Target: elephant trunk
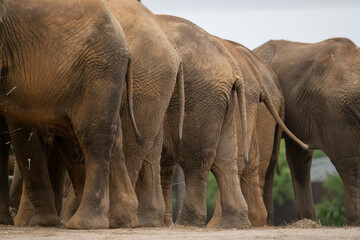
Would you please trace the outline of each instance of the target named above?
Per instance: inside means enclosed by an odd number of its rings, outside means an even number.
[[[185,99],[184,80],[183,67],[183,63],[181,63],[178,71],[177,78],[178,89],[179,97],[179,102],[180,106],[179,109],[179,121],[178,128],[179,146],[183,145],[182,144],[182,141],[183,127],[185,111]]]
[[[246,166],[249,164],[249,149],[248,140],[247,123],[246,102],[245,97],[245,93],[244,80],[242,75],[240,75],[240,76],[235,83],[235,88],[237,93],[239,106],[241,123],[242,128],[242,132],[244,151],[244,162]]]
[[[132,67],[131,60],[129,59],[127,72],[126,74],[127,92],[128,108],[130,117],[136,136],[136,138],[139,144],[143,145],[144,143],[144,139],[139,131],[135,120],[133,108],[133,86],[132,71]]]

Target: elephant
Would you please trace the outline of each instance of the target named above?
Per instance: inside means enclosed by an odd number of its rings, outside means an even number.
[[[123,100],[120,108],[120,113],[123,130],[123,146],[127,170],[132,186],[140,188],[139,203],[134,202],[132,206],[123,207],[123,203],[118,203],[118,208],[129,209],[129,213],[118,217],[118,221],[112,224],[116,226],[131,227],[135,226],[146,227],[159,227],[163,225],[163,219],[165,212],[165,208],[160,181],[160,161],[163,139],[163,126],[165,114],[168,108],[173,93],[177,92],[179,97],[177,117],[177,141],[179,146],[182,138],[182,127],[184,115],[184,89],[182,63],[180,58],[166,36],[158,20],[153,13],[136,0],[104,0],[107,6],[119,22],[123,30],[130,53],[133,84],[134,113],[137,126],[144,140],[141,144],[137,144],[137,135],[128,127],[131,123],[131,118],[127,113],[128,109],[125,92],[123,96]],[[64,214],[64,222],[70,216],[76,207],[73,199],[66,208],[70,211]],[[143,181],[139,176],[139,172],[146,168],[151,176],[149,181]],[[129,217],[131,209],[138,210],[137,218]],[[129,186],[119,186],[118,187],[126,190]],[[78,188],[82,189],[81,182]],[[118,181],[114,180],[114,185]]]
[[[19,164],[15,164],[13,177],[13,182],[11,188],[11,202],[14,204],[15,199],[21,199],[18,204],[22,206],[20,209],[15,205],[11,206],[19,211],[14,218],[14,224],[17,226],[34,225],[49,226],[55,226],[59,224],[60,220],[58,215],[61,210],[61,202],[55,197],[58,196],[57,191],[63,192],[61,181],[52,181],[52,179],[64,177],[65,169],[65,165],[61,163],[62,159],[57,157],[52,163],[47,164],[47,153],[41,149],[48,149],[50,138],[46,137],[44,130],[11,120],[7,119],[7,123],[10,129],[16,129],[9,132],[15,155]],[[23,183],[22,171],[24,173],[24,177],[29,183]],[[23,162],[26,162],[26,170],[24,169]],[[52,169],[49,173],[48,169]]]
[[[71,0],[62,2],[30,0],[25,4],[19,0],[0,0],[0,66],[1,70],[0,107],[1,113],[12,126],[24,125],[47,126],[52,132],[75,140],[81,147],[86,163],[86,176],[84,193],[79,207],[67,224],[67,228],[107,228],[109,224],[108,216],[109,208],[109,173],[110,165],[118,166],[118,162],[123,161],[122,149],[112,147],[121,142],[122,133],[119,112],[121,98],[130,58],[129,51],[122,28],[103,2],[99,0]],[[29,198],[38,209],[42,209],[47,215],[53,215],[53,225],[57,221],[54,203],[50,203],[51,195],[41,195],[45,198],[36,196],[37,190],[49,193],[51,184],[48,178],[44,175],[44,183],[40,186],[46,186],[46,189],[39,189],[37,185],[38,181],[32,181],[31,176],[36,175],[36,169],[30,167],[36,167],[37,161],[32,161],[30,166],[27,159],[19,159],[18,163],[22,173]],[[19,141],[30,139],[23,135]],[[45,218],[39,217],[39,224]]]
[[[167,227],[172,224],[171,211],[171,185],[176,163],[180,165],[184,172],[185,182],[185,197],[176,225],[204,227],[206,219],[206,186],[209,170],[213,172],[223,193],[221,201],[224,214],[220,224],[220,228],[237,228],[248,227],[250,223],[247,216],[247,206],[240,189],[236,160],[238,147],[235,130],[235,118],[234,114],[235,102],[239,102],[244,138],[244,153],[243,160],[247,161],[246,119],[244,85],[242,74],[236,62],[226,49],[211,35],[190,21],[177,17],[165,15],[157,15],[169,39],[183,61],[185,96],[185,113],[182,144],[178,147],[177,140],[177,133],[174,128],[178,118],[178,102],[180,98],[175,92],[165,117],[164,130],[164,141],[161,160],[161,181],[166,207],[166,212],[164,223]]]
[[[273,209],[268,207],[272,205],[272,189],[274,169],[278,159],[279,150],[283,129],[292,137],[294,137],[286,128],[283,123],[284,117],[284,102],[278,81],[275,74],[268,65],[255,56],[249,49],[238,43],[216,37],[220,41],[232,55],[236,60],[242,72],[244,77],[248,119],[247,120],[250,146],[249,149],[250,164],[246,167],[241,160],[244,154],[241,148],[243,135],[241,129],[241,121],[236,113],[236,127],[238,146],[238,174],[242,191],[249,209],[249,219],[252,226],[262,226],[266,225],[268,214]],[[219,224],[221,217],[220,196],[222,193],[218,195],[214,214],[207,227],[215,227]],[[308,148],[296,138],[295,139],[302,147]]]
[[[36,187],[51,188],[47,191],[35,189],[37,197],[43,199],[45,194],[49,196],[46,203],[51,204],[55,204],[56,214],[52,213],[48,219],[45,214],[48,214],[48,208],[41,208],[28,198],[28,194],[23,183],[23,178],[18,163],[14,167],[13,179],[10,191],[10,207],[17,211],[14,221],[15,226],[37,225],[46,226],[55,226],[59,224],[59,216],[62,210],[64,186],[64,180],[66,173],[66,166],[69,170],[69,162],[66,162],[67,159],[79,159],[78,155],[83,154],[69,150],[76,150],[71,146],[61,146],[58,141],[59,136],[53,136],[46,131],[36,131],[40,128],[31,127],[25,128],[23,124],[22,127],[15,135],[10,134],[14,148],[14,153],[18,159],[31,159],[28,163],[28,168],[32,168],[35,173],[30,180],[36,183]],[[51,186],[42,186],[45,177],[50,180]],[[70,155],[65,158],[64,153]],[[29,135],[24,132],[31,133],[29,139]],[[73,144],[72,140],[68,142]]]
[[[345,224],[360,226],[360,210],[359,206],[360,200],[360,182],[359,178],[360,170],[359,152],[357,144],[360,140],[359,133],[359,114],[356,106],[360,101],[358,91],[360,60],[360,50],[353,42],[345,38],[333,38],[321,42],[310,44],[293,42],[281,40],[271,40],[253,50],[255,54],[269,64],[276,74],[281,86],[285,101],[285,122],[289,129],[302,140],[308,142],[312,148],[322,150],[330,159],[339,173],[344,185],[345,211]],[[315,214],[311,188],[310,173],[313,152],[305,151],[297,146],[290,138],[285,137],[286,149],[286,156],[291,173],[295,196],[295,207],[298,218],[315,219]]]

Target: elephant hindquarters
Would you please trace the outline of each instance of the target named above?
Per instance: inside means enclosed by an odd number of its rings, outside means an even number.
[[[260,227],[266,225],[267,213],[264,202],[262,196],[262,187],[263,187],[260,183],[260,171],[263,166],[264,162],[260,162],[260,152],[257,134],[253,134],[253,137],[251,141],[250,152],[249,156],[251,160],[250,164],[247,166],[241,166],[242,161],[238,161],[238,167],[244,169],[241,171],[240,180],[241,190],[242,190],[244,197],[248,206],[248,215],[252,226]]]

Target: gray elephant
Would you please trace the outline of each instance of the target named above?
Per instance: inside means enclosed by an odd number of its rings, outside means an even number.
[[[126,192],[129,187],[125,184],[118,187],[123,190],[120,194],[122,199],[132,198],[133,205],[124,206],[125,202],[115,202],[116,208],[128,210],[126,214],[114,216],[117,220],[111,224],[112,227],[127,226],[159,227],[163,225],[163,219],[165,212],[165,205],[162,195],[160,176],[160,160],[163,141],[163,127],[164,117],[174,91],[181,97],[178,105],[176,134],[178,144],[180,144],[184,111],[184,85],[181,59],[167,38],[158,20],[145,6],[134,0],[104,0],[123,28],[131,56],[131,67],[133,82],[134,113],[139,130],[144,139],[142,146],[137,143],[137,136],[131,127],[132,121],[128,112],[127,101],[124,94],[120,112],[123,131],[123,147],[126,161],[126,165],[132,186],[140,188],[139,194],[139,204]],[[145,167],[151,176],[146,182],[142,178],[138,179],[139,173]],[[68,211],[64,216],[64,221],[70,217],[77,205],[70,201]],[[138,208],[138,218],[132,215]],[[83,185],[80,180],[77,188],[81,189]],[[121,181],[113,179],[114,184]]]
[[[244,83],[240,69],[231,55],[213,36],[189,21],[178,17],[163,15],[157,15],[184,64],[185,100],[185,113],[182,144],[180,149],[177,144],[177,136],[174,126],[178,118],[178,107],[179,96],[175,93],[165,117],[164,138],[164,144],[161,162],[162,182],[164,197],[168,211],[165,216],[165,225],[171,225],[171,185],[176,163],[180,165],[184,171],[185,181],[185,198],[176,224],[180,225],[201,227],[205,225],[206,217],[206,187],[209,170],[213,172],[219,184],[222,195],[221,203],[224,214],[219,227],[224,228],[237,228],[246,227],[250,225],[247,215],[248,211],[246,203],[242,195],[239,183],[236,158],[238,148],[236,136],[236,125],[234,112],[235,102],[239,102],[244,138],[245,153],[242,159],[247,159],[246,121]]]
[[[359,159],[360,153],[357,144],[360,140],[359,133],[359,111],[357,110],[359,101],[360,53],[359,47],[349,40],[342,38],[336,38],[313,44],[309,44],[284,41],[270,41],[253,50],[256,54],[269,63],[279,79],[285,100],[285,122],[289,129],[302,140],[307,142],[314,148],[324,151],[336,168],[340,175],[344,184],[346,219],[346,225],[360,225],[360,177],[360,163]],[[314,207],[311,189],[310,174],[311,161],[313,152],[304,151],[286,136],[286,154],[292,177],[295,195],[295,205],[298,218],[304,218],[315,219]]]
[[[0,62],[2,82],[0,92],[0,110],[7,119],[13,119],[15,125],[24,122],[36,125],[44,124],[57,133],[75,139],[80,145],[86,161],[86,180],[84,192],[79,208],[66,225],[70,228],[106,228],[110,225],[108,219],[109,203],[109,163],[117,163],[123,159],[122,151],[112,147],[117,143],[122,141],[122,137],[119,111],[123,85],[129,62],[129,54],[122,28],[101,0],[68,1],[62,2],[30,0],[26,2],[15,0],[0,0]],[[37,170],[31,168],[27,160],[18,162],[21,167],[26,187],[30,189],[36,188],[29,177]],[[37,197],[29,191],[29,198],[36,202]],[[54,212],[55,207],[51,206]],[[33,167],[37,164],[33,162]]]
[[[278,159],[279,149],[283,130],[301,146],[306,149],[308,146],[297,139],[286,127],[283,122],[284,118],[284,102],[281,90],[275,74],[267,64],[262,61],[248,49],[241,44],[231,41],[217,38],[227,49],[236,60],[243,73],[245,85],[248,132],[248,140],[250,144],[249,150],[250,164],[246,167],[241,159],[244,154],[241,148],[243,136],[241,120],[237,117],[236,120],[237,125],[238,153],[238,168],[241,188],[249,209],[249,219],[252,226],[264,226],[267,221],[267,212],[268,205],[272,205],[272,184],[275,165]],[[220,198],[218,193],[217,202],[214,215],[208,226],[213,227],[217,226],[221,218]],[[237,112],[236,116],[240,115]]]

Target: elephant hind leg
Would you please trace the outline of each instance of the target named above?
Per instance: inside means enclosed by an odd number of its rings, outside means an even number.
[[[12,208],[15,213],[17,212],[19,208],[23,185],[23,178],[20,170],[16,160],[14,162],[14,168],[13,177],[10,189],[10,208]]]
[[[210,169],[203,168],[205,169],[198,168],[194,166],[189,168],[184,168],[184,166],[180,166],[184,169],[185,187],[185,194],[184,201],[177,220],[176,225],[188,226],[199,227],[204,227],[205,225],[207,213],[206,212],[206,190],[208,175]]]
[[[122,147],[122,132],[119,112],[122,89],[122,81],[108,72],[112,75],[101,75],[101,79],[96,79],[99,77],[97,68],[95,74],[91,74],[93,69],[88,69],[88,79],[92,88],[88,90],[92,95],[84,99],[80,105],[70,113],[68,117],[74,134],[81,148],[85,161],[85,172],[86,174],[82,198],[79,207],[73,216],[69,220],[66,225],[67,228],[80,229],[101,229],[109,227],[109,206],[110,202],[109,193],[109,182],[111,171],[115,170],[120,174],[128,177],[127,172],[122,172],[122,169],[118,169],[119,165],[116,161],[121,161]],[[102,88],[97,84],[108,84],[109,92],[97,91]],[[110,171],[110,166],[113,162],[112,167]],[[118,147],[121,151],[117,151]],[[126,163],[122,163],[121,167]]]
[[[161,180],[162,190],[164,198],[165,204],[166,209],[164,217],[164,226],[169,227],[173,225],[172,214],[172,187],[173,175],[174,177],[176,167],[175,160],[168,152],[164,146],[163,148],[161,160]]]
[[[13,224],[13,220],[9,212],[9,193],[8,172],[8,163],[9,145],[5,145],[5,139],[4,129],[0,128],[1,139],[0,140],[1,147],[0,152],[1,156],[0,163],[0,224]]]
[[[67,185],[68,191],[68,192],[61,215],[61,224],[65,226],[67,222],[73,215],[76,211],[78,207],[80,201],[78,200],[73,187],[71,184],[68,187]]]
[[[268,226],[272,226],[273,225],[274,217],[274,213],[273,198],[272,194],[274,178],[274,173],[276,161],[271,161],[267,169],[265,177],[265,182],[263,190],[263,200],[266,208],[267,214],[267,218],[266,222]]]
[[[259,173],[259,154],[256,154],[256,156],[252,157],[249,166],[246,166],[243,171],[240,179],[241,189],[245,198],[246,202],[248,205],[248,214],[251,225],[257,227],[261,227],[266,225],[267,213],[265,205],[263,200],[262,189],[260,184]],[[252,144],[250,151],[252,151],[256,146],[256,152],[259,152],[259,149],[257,148],[257,144]],[[250,156],[254,154],[250,154]]]
[[[240,183],[239,183],[236,159],[232,159],[232,165],[231,162],[221,159],[221,164],[219,158],[216,158],[214,163],[212,167],[212,171],[218,183],[219,189],[218,195],[219,195],[221,208],[219,205],[217,212],[221,210],[221,213],[215,213],[215,218],[221,218],[221,220],[217,226],[220,228],[242,228],[250,226],[250,222],[248,218],[248,207],[246,203],[243,195],[240,188]],[[215,219],[212,224],[216,225]],[[219,202],[217,200],[217,205]]]
[[[12,132],[11,137],[15,152],[17,162],[23,177],[24,188],[26,192],[23,191],[24,199],[20,204],[18,213],[14,220],[16,225],[18,225],[20,221],[21,225],[27,224],[45,226],[56,226],[61,222],[55,206],[55,199],[49,176],[45,151],[42,132],[17,121],[8,119],[9,129],[20,129],[20,132]],[[20,214],[26,212],[25,216]],[[32,136],[30,141],[29,138],[30,134]],[[23,212],[21,208],[26,208]],[[28,215],[30,211],[32,214]]]
[[[215,207],[213,215],[210,221],[209,222],[206,227],[209,228],[213,228],[218,227],[221,221],[222,217],[221,200],[220,196],[220,192],[218,189],[218,192]]]
[[[354,226],[360,226],[360,166],[358,158],[352,157],[353,158],[341,159],[341,162],[337,159],[332,161],[334,164],[342,179],[344,187],[345,212],[345,225]]]
[[[263,185],[261,181],[260,171],[265,163],[260,161],[261,156],[259,146],[256,130],[255,129],[251,142],[249,156],[251,160],[247,166],[243,163],[241,153],[238,156],[238,167],[240,179],[240,183],[241,189],[245,199],[248,206],[248,216],[252,226],[260,227],[266,225],[267,213],[263,199],[262,190]]]
[[[285,139],[286,145],[286,154],[287,160],[290,170],[293,184],[295,197],[295,205],[296,213],[299,220],[305,218],[314,220],[316,219],[315,215],[314,204],[312,194],[312,190],[310,176],[310,171],[312,159],[313,152],[304,150],[296,143],[286,137]]]
[[[145,157],[142,167],[139,174],[138,181],[138,186],[140,190],[138,193],[139,205],[138,212],[139,222],[139,226],[144,227],[162,227],[163,225],[165,212],[166,210],[162,189],[161,182],[161,173],[160,166],[163,138],[162,129],[158,134],[150,150]]]
[[[76,135],[83,152],[86,164],[85,169],[86,174],[82,198],[79,207],[73,216],[69,220],[66,225],[67,228],[78,229],[91,229],[108,228],[109,226],[108,214],[109,210],[109,185],[111,153],[111,149],[116,147],[114,139],[118,137],[115,132],[120,128],[120,120],[117,114],[118,120],[117,122],[109,116],[109,120],[105,122],[98,119],[89,119],[75,122],[74,131]],[[96,115],[92,113],[86,114],[82,113],[81,115],[91,116]],[[90,132],[87,128],[91,126],[91,122],[94,122]]]
[[[29,221],[31,217],[34,213],[34,208],[29,199],[27,195],[27,190],[26,192],[25,184],[23,184],[22,194],[21,195],[19,207],[18,211],[15,217],[14,218],[14,222],[15,226],[25,226],[29,224]]]
[[[241,228],[250,226],[250,222],[248,216],[248,207],[241,191],[238,173],[237,158],[238,151],[236,130],[235,125],[235,118],[233,116],[229,123],[224,126],[221,133],[216,153],[216,157],[212,166],[211,169],[215,176],[218,183],[219,188],[222,216],[218,227],[223,228]]]
[[[207,147],[203,146],[192,148],[183,145],[183,149],[191,149],[191,151],[182,153],[181,158],[178,162],[184,173],[185,185],[185,191],[184,200],[175,225],[199,227],[204,227],[207,219],[206,202],[206,194],[208,175],[215,156],[215,147]],[[205,150],[198,150],[200,149],[207,149]]]
[[[136,227],[139,223],[137,214],[138,206],[138,200],[134,189],[132,185],[126,169],[125,160],[121,148],[116,149],[118,150],[121,157],[117,159],[112,159],[110,162],[110,203],[109,220],[111,228],[128,227]]]

